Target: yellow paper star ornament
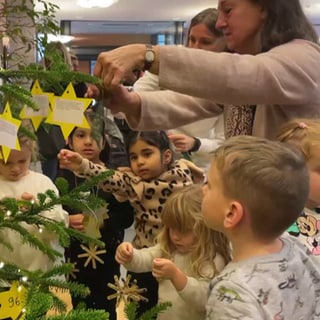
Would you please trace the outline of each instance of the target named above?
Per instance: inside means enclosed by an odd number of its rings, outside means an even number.
[[[41,88],[40,84],[38,80],[36,80],[33,85],[31,91],[32,96],[34,101],[39,108],[39,110],[34,110],[30,107],[26,106],[25,105],[20,114],[21,118],[26,119],[30,119],[32,123],[35,130],[36,131],[37,131],[43,119],[48,117],[50,109],[50,103],[52,106],[54,97],[54,93],[47,92],[43,92]]]
[[[67,139],[69,135],[75,127],[79,127],[86,128],[90,129],[90,126],[83,112],[88,108],[92,101],[92,99],[86,98],[77,98],[72,83],[69,84],[64,92],[61,97],[57,96],[54,97],[53,110],[49,115],[46,121],[47,123],[54,124],[60,126],[63,133],[65,139]]]
[[[6,162],[9,156],[12,149],[20,150],[20,146],[18,138],[18,131],[21,124],[21,121],[12,117],[12,115],[9,103],[7,103],[3,112],[0,116],[0,139],[1,153],[1,158]]]
[[[26,289],[18,284],[17,282],[14,282],[8,291],[0,292],[0,299],[1,303],[0,312],[0,319],[23,319],[25,310],[24,309],[26,297]]]

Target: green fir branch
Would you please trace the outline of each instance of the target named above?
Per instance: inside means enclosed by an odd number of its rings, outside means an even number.
[[[169,302],[160,303],[145,312],[138,318],[137,317],[137,303],[135,302],[131,302],[127,304],[126,304],[124,308],[124,311],[128,320],[149,320],[156,319],[158,314],[166,310],[173,305]]]
[[[89,320],[87,319],[94,320],[108,320],[109,318],[109,314],[103,310],[99,310],[88,309],[84,310],[73,310],[68,313],[63,315],[51,316],[44,318],[38,320]],[[31,318],[30,318],[28,319],[24,319],[27,320],[36,320]]]

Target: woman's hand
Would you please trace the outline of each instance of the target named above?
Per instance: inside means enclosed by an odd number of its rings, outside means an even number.
[[[61,149],[57,157],[58,157],[58,159],[60,164],[60,168],[67,169],[74,171],[75,171],[79,170],[83,159],[81,155],[77,153],[67,149]]]
[[[131,243],[127,242],[122,242],[117,248],[116,252],[115,259],[119,264],[124,264],[129,263],[132,261],[133,255],[133,247]]]
[[[99,53],[96,64],[94,68],[94,75],[102,79],[105,88],[110,88],[110,87],[119,85],[123,80],[133,78],[135,70],[143,70],[144,66],[144,58],[146,50],[146,46],[143,44],[134,44],[130,45],[122,46],[121,47],[105,52]]]
[[[86,93],[86,97],[91,98],[98,99],[103,101],[104,106],[111,110],[112,113],[115,114],[120,112],[124,113],[128,117],[129,117],[134,125],[139,121],[141,110],[141,103],[140,96],[135,92],[129,92],[127,88],[120,84],[119,85],[110,87],[108,90],[92,85],[89,86]]]

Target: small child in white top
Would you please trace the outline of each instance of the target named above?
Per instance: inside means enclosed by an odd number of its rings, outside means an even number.
[[[12,198],[28,200],[35,200],[38,194],[50,189],[58,194],[58,190],[52,181],[46,176],[40,173],[29,170],[31,159],[35,152],[37,143],[27,136],[23,136],[19,139],[21,150],[11,150],[8,158],[6,162],[0,158],[0,198]],[[44,253],[38,249],[28,244],[23,242],[21,237],[16,231],[6,228],[1,230],[1,237],[11,244],[13,251],[0,243],[0,254],[2,262],[12,263],[24,269],[31,271],[39,270],[46,271],[50,269],[54,264],[58,264],[64,262],[64,248],[58,243],[58,237],[51,232],[49,234],[45,229],[40,231],[37,226],[23,223],[24,228],[39,238],[55,250],[61,253],[62,256],[53,261]],[[68,226],[68,213],[62,209],[62,205],[57,205],[50,210],[40,213],[45,217],[58,221],[63,222]]]
[[[159,235],[157,245],[149,248],[139,249],[134,249],[131,243],[125,242],[119,245],[116,254],[116,260],[129,270],[136,272],[145,272],[150,271],[159,280],[159,302],[171,301],[173,306],[158,315],[157,319],[166,320],[183,320],[187,319],[198,320],[205,318],[205,308],[210,280],[219,273],[230,260],[230,248],[226,237],[220,232],[211,230],[205,225],[201,211],[202,192],[200,185],[194,184],[172,194],[167,200],[164,206],[162,218],[163,228]]]

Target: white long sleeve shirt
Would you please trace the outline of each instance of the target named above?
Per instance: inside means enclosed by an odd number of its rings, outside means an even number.
[[[55,261],[53,261],[45,254],[39,250],[25,243],[23,243],[20,234],[13,230],[9,229],[2,229],[0,232],[1,237],[11,244],[13,250],[9,249],[0,243],[0,253],[1,261],[15,264],[20,267],[30,271],[34,271],[40,269],[44,271],[50,269],[53,265],[58,264],[65,259],[63,257],[59,258]],[[36,199],[37,193],[42,193],[49,189],[52,190],[58,194],[58,190],[51,180],[46,176],[40,173],[32,171],[30,171],[18,181],[11,181],[6,179],[0,175],[0,199],[7,197],[21,199],[21,195],[25,192],[32,194]],[[40,234],[38,227],[34,225],[29,225],[23,222],[23,227],[46,243],[54,249],[63,255],[65,249],[58,243],[58,239],[52,233],[48,234],[45,229]],[[68,213],[62,209],[61,205],[57,205],[51,210],[46,211],[40,214],[46,217],[58,221],[63,222],[68,226]]]
[[[159,303],[171,301],[172,306],[162,313],[158,315],[158,320],[184,320],[188,319],[197,320],[201,320],[205,319],[206,310],[205,308],[210,281],[213,277],[214,271],[211,265],[208,265],[202,270],[205,277],[199,277],[189,276],[190,272],[189,268],[190,264],[190,255],[182,255],[176,252],[172,255],[171,259],[178,268],[187,275],[187,283],[184,289],[180,291],[177,291],[170,280],[163,280],[159,281]],[[154,258],[161,257],[161,252],[160,247],[157,245],[152,247],[138,250],[134,248],[133,259],[130,263],[125,265],[124,267],[133,272],[148,272],[152,270],[152,263]],[[214,262],[218,271],[222,270],[224,266],[223,258],[221,256],[217,255]]]

